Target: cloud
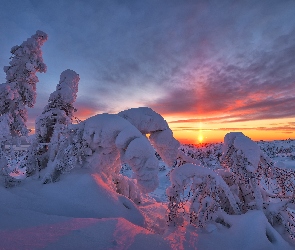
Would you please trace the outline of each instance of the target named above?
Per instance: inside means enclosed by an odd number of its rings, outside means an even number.
[[[1,33],[6,35],[4,40],[0,38],[0,47],[6,50],[26,39],[38,29],[42,29],[49,34],[49,39],[44,46],[43,55],[48,68],[48,73],[41,77],[43,81],[54,85],[58,83],[60,72],[68,68],[75,70],[80,76],[79,95],[77,103],[81,116],[91,115],[97,112],[117,112],[126,108],[140,106],[149,106],[163,115],[180,115],[187,118],[186,122],[205,118],[213,122],[231,122],[289,117],[295,117],[294,99],[295,95],[295,25],[294,13],[295,3],[291,1],[237,1],[173,1],[169,0],[157,1],[101,1],[89,0],[57,1],[51,2],[32,0],[26,0],[2,4],[0,11]],[[36,109],[30,113],[30,120],[43,109],[44,103],[37,101]],[[0,62],[3,66],[8,64],[8,59],[4,62],[2,58],[9,58],[8,50],[5,55],[0,56]]]
[[[205,122],[203,121],[207,122],[211,122],[209,123],[221,121],[231,118],[231,116],[221,116],[219,117],[213,117],[199,118],[185,119],[175,120],[169,121],[169,124],[176,123],[190,123]]]
[[[197,69],[195,74],[192,70],[189,74],[195,76],[193,80],[195,84],[188,87],[175,88],[167,92],[166,95],[153,102],[147,104],[159,112],[168,115],[184,114],[190,117],[195,117],[198,119],[215,115],[215,120],[225,120],[225,122],[236,122],[254,120],[283,118],[290,117],[295,117],[295,28],[288,35],[280,36],[274,40],[271,51],[262,50],[249,55],[245,54],[242,55],[243,61],[238,58],[231,59],[235,64],[225,61],[210,67],[204,65]],[[279,40],[281,43],[280,48],[279,46]]]
[[[233,127],[225,128],[221,127],[215,128],[198,128],[187,126],[177,126],[175,129],[176,132],[177,130],[184,131],[225,131],[229,131],[227,132],[234,131],[245,131],[249,130],[266,131],[277,131],[285,133],[291,133],[295,132],[295,128],[294,126],[290,126],[286,125],[285,126],[269,127]]]

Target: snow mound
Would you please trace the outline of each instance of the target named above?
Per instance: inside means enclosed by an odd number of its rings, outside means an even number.
[[[36,212],[50,215],[79,218],[81,217],[88,218],[99,218],[122,217],[127,219],[133,223],[140,226],[144,226],[144,218],[132,201],[112,190],[101,178],[99,174],[90,174],[85,170],[77,169],[70,174],[64,175],[62,181],[51,184],[44,185],[37,181],[31,181],[26,183],[13,189],[6,189],[1,187],[2,204],[9,204],[10,209],[16,209],[20,211],[25,210],[32,210]],[[28,223],[33,223],[29,221],[19,221],[9,217],[1,212],[1,228],[12,228],[15,222],[19,226],[23,227]]]
[[[236,249],[243,250],[260,250],[264,249],[271,250],[289,250],[294,249],[281,237],[279,233],[275,231],[269,223],[264,215],[261,211],[250,211],[242,215],[228,215],[225,219],[229,224],[230,228],[222,226],[214,229],[214,225],[212,223],[212,228],[209,232],[203,233],[199,230],[191,226],[188,226],[175,232],[170,233],[166,238],[170,240],[171,242],[172,249],[186,249],[227,250],[232,250]]]

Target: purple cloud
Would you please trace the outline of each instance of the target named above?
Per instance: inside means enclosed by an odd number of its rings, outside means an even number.
[[[295,116],[295,28],[290,34],[281,36],[274,40],[271,51],[261,50],[254,55],[254,51],[251,55],[243,54],[241,62],[239,58],[231,59],[238,62],[235,64],[228,62],[221,63],[216,66],[207,67],[201,65],[195,72],[191,71],[189,75],[195,75],[195,84],[189,87],[185,86],[178,89],[174,88],[163,97],[148,105],[161,113],[168,114],[186,114],[190,117],[205,117],[226,115],[226,118],[232,118],[230,122],[242,121],[291,117]],[[281,46],[277,49],[278,41],[281,41]],[[202,72],[202,67],[207,69]]]

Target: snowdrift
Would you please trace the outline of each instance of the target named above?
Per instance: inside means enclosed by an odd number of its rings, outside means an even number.
[[[112,249],[152,249],[156,250],[171,249],[204,249],[209,250],[218,249],[222,250],[235,249],[247,250],[252,249],[274,249],[292,249],[269,224],[263,214],[257,210],[238,216],[229,216],[228,220],[231,224],[230,228],[223,227],[217,228],[212,224],[206,231],[202,231],[190,225],[178,228],[174,227],[169,227],[164,234],[160,235],[146,229],[146,220],[141,208],[125,197],[113,191],[103,182],[98,174],[91,174],[84,170],[77,169],[70,174],[63,176],[60,182],[43,185],[37,180],[28,182],[12,189],[0,188],[1,201],[0,208],[0,249]],[[163,216],[154,209],[154,217]],[[152,200],[147,204],[142,207],[151,205]]]

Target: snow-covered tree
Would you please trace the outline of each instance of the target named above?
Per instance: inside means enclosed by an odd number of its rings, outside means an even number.
[[[80,79],[78,74],[74,70],[67,69],[61,73],[60,78],[59,84],[57,86],[55,91],[51,94],[49,98],[48,103],[45,107],[41,115],[37,117],[35,129],[36,129],[36,134],[39,142],[44,143],[49,143],[53,134],[54,129],[58,126],[67,126],[72,123],[74,113],[76,110],[73,105],[76,100],[77,96],[78,88],[78,84]]]
[[[36,100],[36,84],[38,81],[36,74],[38,72],[46,72],[46,66],[43,62],[41,47],[47,39],[47,34],[41,31],[37,31],[34,35],[26,40],[19,46],[15,46],[11,48],[11,60],[8,66],[3,67],[6,74],[6,82],[0,85],[0,132],[1,154],[0,158],[2,174],[5,175],[5,182],[13,183],[13,178],[10,177],[5,152],[5,143],[9,140],[12,146],[12,139],[16,138],[18,143],[21,136],[28,136],[29,130],[26,125],[27,117],[27,112],[26,107],[33,107]],[[11,153],[10,158],[15,157],[11,146]]]
[[[173,133],[169,127],[168,124],[161,115],[157,113],[150,108],[146,107],[141,107],[137,108],[133,108],[119,112],[118,115],[122,117],[127,120],[137,128],[141,133],[145,135],[150,134],[149,139],[157,152],[166,163],[170,166],[172,166],[177,157],[178,153],[178,149],[180,145],[178,141],[173,137]]]
[[[91,168],[100,173],[109,184],[114,186],[115,190],[136,202],[140,202],[140,192],[150,192],[156,188],[158,184],[158,161],[153,148],[145,135],[149,134],[154,136],[151,141],[154,147],[159,151],[161,155],[169,164],[173,163],[177,156],[179,142],[173,138],[172,132],[168,126],[167,122],[158,114],[148,108],[139,108],[121,112],[117,115],[103,114],[92,117],[79,124],[71,125],[68,130],[68,134],[58,139],[55,147],[52,147],[54,137],[56,133],[54,133],[50,143],[50,153],[47,173],[43,178],[44,183],[55,181],[58,179],[61,173],[69,171],[77,166]],[[121,165],[128,164],[133,171],[135,179],[130,179],[121,175],[120,174]]]
[[[118,177],[120,170],[121,164],[127,163],[132,169],[135,175],[137,186],[143,192],[151,192],[158,186],[158,160],[155,155],[154,150],[147,138],[140,133],[132,124],[118,115],[106,114],[100,114],[92,117],[78,124],[71,125],[69,137],[62,142],[59,147],[52,156],[49,169],[43,180],[45,183],[56,180],[61,173],[68,171],[77,166],[93,169],[93,171],[100,173],[105,180],[110,184],[123,178]],[[131,188],[135,185],[126,182],[124,183]],[[122,186],[117,186],[117,190],[122,190]]]
[[[36,100],[36,84],[38,81],[36,74],[38,72],[46,72],[46,66],[43,62],[41,47],[47,39],[47,34],[41,31],[37,31],[33,36],[29,38],[20,45],[12,47],[11,52],[12,56],[11,57],[10,65],[4,67],[4,71],[6,74],[6,82],[0,85],[0,123],[2,124],[6,123],[9,128],[9,131],[12,137],[27,136],[29,131],[25,124],[27,119],[27,112],[26,107],[33,107]],[[7,139],[9,135],[7,130],[0,131],[2,135],[1,137]]]
[[[26,165],[27,171],[29,175],[35,172],[37,168],[43,168],[47,166],[48,158],[47,152],[49,147],[56,147],[64,133],[67,133],[68,125],[72,123],[76,109],[74,107],[74,102],[76,101],[78,89],[78,84],[80,79],[78,74],[74,70],[67,69],[61,73],[59,83],[56,88],[56,89],[50,96],[48,102],[41,115],[37,117],[35,127],[35,139],[28,150]]]

